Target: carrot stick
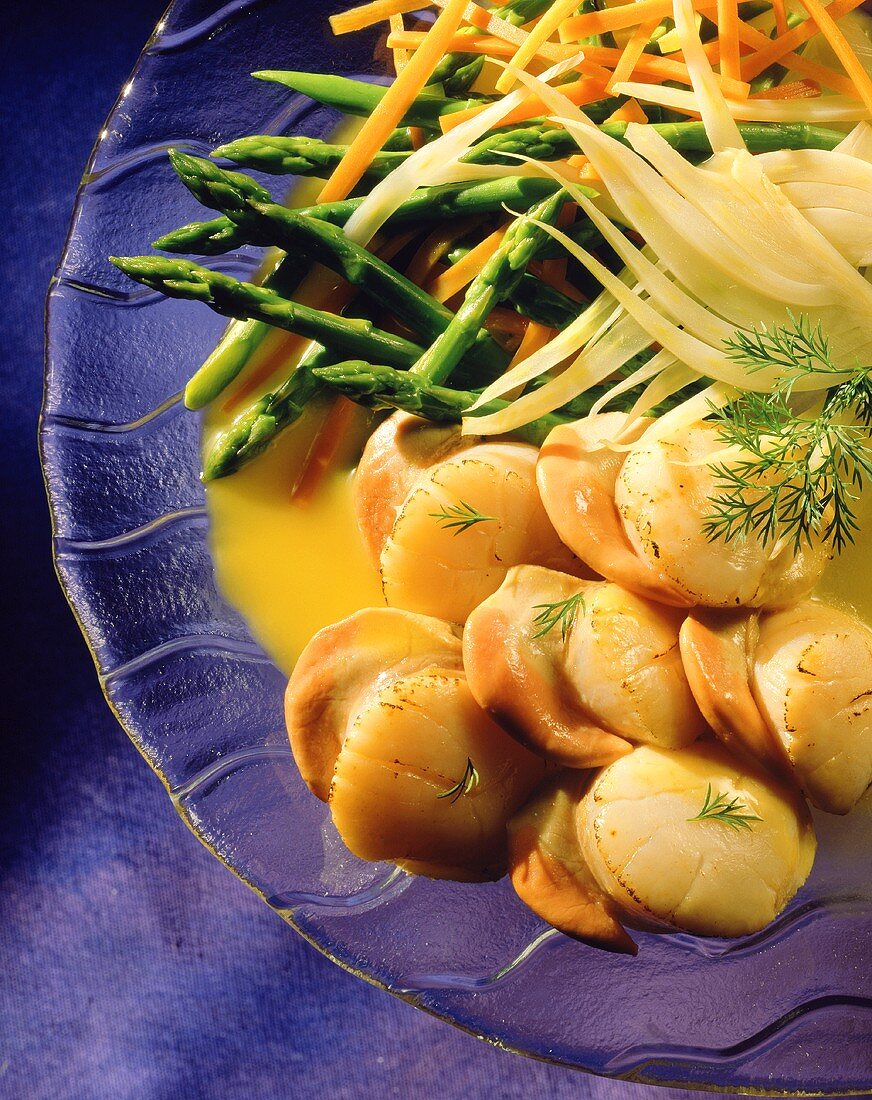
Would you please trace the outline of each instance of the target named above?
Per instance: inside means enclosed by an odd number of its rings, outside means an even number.
[[[395,72],[397,76],[408,63],[410,59],[410,55],[407,50],[399,48],[394,48],[392,52]],[[404,25],[403,16],[398,14],[390,17],[389,23],[391,32],[401,32],[405,30]]]
[[[629,29],[643,22],[671,17],[673,12],[673,0],[638,0],[638,1],[587,13],[565,20],[560,28],[559,35],[561,42],[576,42],[586,38],[612,31]],[[694,11],[706,11],[716,7],[717,0],[693,0]]]
[[[854,85],[850,78],[822,64],[809,60],[802,55],[791,51],[785,54],[780,60],[783,66],[794,70],[804,76],[819,83],[823,86],[845,95],[856,95]],[[739,21],[738,30],[741,46],[748,48],[766,49],[773,41],[747,22]]]
[[[812,19],[813,19],[855,85],[857,97],[872,111],[872,80],[832,16],[820,0],[800,0]]]
[[[355,7],[329,17],[330,26],[335,36],[361,30],[380,22],[386,21],[394,16],[398,16],[418,10],[428,5],[420,0],[372,0],[372,2]]]
[[[648,122],[648,118],[644,111],[635,99],[629,99],[611,114],[606,120],[608,122],[623,121],[644,124]]]
[[[691,80],[687,67],[677,54],[666,58],[642,53],[634,69],[635,74],[649,76],[660,82],[667,81],[675,81],[690,85]],[[744,81],[715,74],[715,78],[725,96],[732,99],[745,99],[749,93],[748,84]],[[622,50],[610,47],[585,47],[585,57],[605,65],[620,63]]]
[[[304,504],[310,501],[336,458],[346,435],[351,428],[358,415],[363,413],[359,406],[345,397],[338,397],[328,410],[320,429],[316,435],[304,460],[300,473],[291,491],[292,498],[296,504]]]
[[[501,228],[487,236],[459,261],[432,281],[428,289],[430,294],[438,300],[444,303],[468,285],[498,248],[505,234],[505,228]]]
[[[582,79],[559,87],[560,92],[576,105],[581,106],[598,100],[606,96],[605,83],[597,79]],[[537,95],[529,95],[519,107],[505,116],[499,125],[508,126],[537,117],[547,110]],[[444,132],[448,132],[467,118],[473,117],[489,106],[486,104],[466,110],[440,116],[440,125]]]
[[[813,17],[773,40],[766,39],[766,47],[762,47],[742,64],[742,78],[749,82],[773,64],[780,62],[785,55],[795,50],[819,32],[819,27]],[[861,5],[865,0],[834,0],[826,9],[828,15],[833,19],[838,19]]]
[[[720,52],[720,71],[723,76],[736,80],[741,80],[741,74],[738,29],[738,9],[737,0],[718,0],[717,17],[721,47]]]
[[[513,59],[518,48],[512,43],[493,36],[455,34],[446,42],[446,52],[453,51],[488,55],[494,57]],[[431,32],[427,31],[392,32],[387,38],[387,48],[396,48],[417,49],[424,43]],[[578,52],[570,47],[549,43],[547,59],[551,60],[552,52],[560,60],[572,57]],[[536,56],[546,57],[543,47],[536,49]]]
[[[323,188],[319,197],[319,202],[337,201],[345,198],[360,180],[389,135],[397,126],[411,104],[424,87],[441,58],[449,48],[447,44],[459,27],[465,6],[465,0],[450,0],[427,34],[427,38],[407,65],[389,87],[377,110],[367,119]]]
[[[608,85],[609,91],[614,83],[629,80],[654,30],[658,26],[659,20],[652,19],[641,23],[634,31],[627,42],[610,78]]]

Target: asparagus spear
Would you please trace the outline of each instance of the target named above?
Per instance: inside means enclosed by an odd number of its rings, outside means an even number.
[[[528,213],[517,218],[508,229],[499,247],[468,287],[463,303],[449,325],[428,348],[414,366],[414,372],[434,385],[443,382],[467,352],[493,306],[508,295],[517,285],[540,244],[548,235],[532,223],[534,219],[553,224],[566,198],[565,192],[561,190],[534,206]]]
[[[440,85],[444,94],[450,97],[459,97],[470,89],[481,72],[486,58],[482,55],[455,53],[449,53],[438,63],[426,86]]]
[[[475,391],[459,390],[434,384],[411,372],[395,370],[387,366],[357,361],[347,361],[335,365],[314,368],[312,373],[320,382],[366,407],[375,409],[396,408],[433,421],[459,423],[479,395]],[[511,434],[539,446],[554,427],[571,421],[572,417],[558,412],[546,415],[523,426]],[[509,403],[503,400],[494,400],[481,407],[474,415],[482,415],[499,411]],[[577,412],[574,418],[584,414]]]
[[[213,149],[212,156],[225,158],[250,169],[274,173],[307,176],[330,172],[347,153],[348,145],[333,144],[314,138],[301,136],[250,135]],[[366,173],[367,178],[381,179],[411,155],[409,151],[389,151],[376,153]]]
[[[241,319],[250,318],[318,341],[339,353],[371,358],[400,367],[411,367],[423,352],[420,346],[401,337],[378,329],[368,320],[344,317],[289,301],[270,288],[240,281],[185,260],[153,256],[110,258],[111,262],[130,277],[171,297],[200,301],[220,313]]]
[[[377,110],[387,90],[388,86],[355,80],[337,75],[278,70],[264,70],[251,74],[257,79],[280,84],[330,107],[351,115],[367,117]],[[439,127],[440,115],[464,110],[484,102],[492,102],[493,97],[452,98],[429,91],[423,91],[418,95],[401,121],[400,126],[417,126],[430,129]]]
[[[291,267],[298,272],[302,261],[323,263],[387,307],[429,343],[447,328],[453,317],[451,311],[389,265],[347,238],[341,229],[326,222],[293,212],[275,203],[257,201],[260,190],[249,185],[239,186],[239,174],[224,171],[209,161],[171,150],[170,159],[180,177],[201,202],[221,210],[245,231],[248,243],[279,247],[292,257]],[[494,375],[503,369],[507,361],[505,354],[486,331],[479,331],[469,350],[470,363]]]
[[[388,225],[433,220],[447,220],[497,212],[506,206],[514,210],[525,210],[545,196],[554,192],[559,186],[554,180],[532,177],[507,176],[502,178],[475,183],[446,184],[420,188],[398,208]],[[229,218],[223,217],[204,222],[195,222],[168,233],[153,242],[154,247],[166,252],[216,255],[245,245],[245,236]],[[364,199],[352,198],[337,202],[321,204],[299,209],[299,213],[343,226]]]

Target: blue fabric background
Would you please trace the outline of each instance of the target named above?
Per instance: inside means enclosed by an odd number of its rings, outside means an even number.
[[[7,6],[0,35],[0,131],[3,141],[0,200],[3,221],[0,341],[0,475],[5,642],[0,753],[0,1098],[159,1099],[176,1097],[412,1097],[597,1097],[606,1100],[665,1100],[690,1094],[607,1083],[493,1050],[341,972],[302,941],[201,847],[176,816],[160,786],[119,728],[100,695],[90,659],[52,573],[48,517],[36,451],[36,424],[41,391],[43,299],[60,252],[77,183],[95,135],[162,8],[161,0],[60,2]]]

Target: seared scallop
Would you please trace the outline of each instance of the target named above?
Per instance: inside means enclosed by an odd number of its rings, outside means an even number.
[[[386,601],[392,606],[442,617],[461,624],[475,607],[498,588],[513,564],[534,563],[569,572],[586,572],[570,551],[561,543],[539,499],[535,477],[537,449],[521,443],[488,443],[475,446],[434,465],[414,486],[401,508],[379,559]]]
[[[779,914],[807,878],[814,859],[816,843],[811,819],[804,801],[794,788],[771,777],[752,764],[741,763],[716,744],[699,744],[677,752],[644,745],[598,773],[581,801],[579,831],[584,860],[602,890],[618,905],[628,925],[654,931],[683,930],[697,935],[735,937],[759,931]]]
[[[416,483],[434,464],[459,451],[467,449],[476,442],[474,438],[461,436],[459,427],[434,423],[403,412],[397,412],[386,419],[369,437],[354,476],[354,501],[357,523],[374,564],[378,566],[380,556],[402,505]]]
[[[350,851],[367,860],[390,860],[407,870],[428,876],[467,880],[495,879],[505,873],[507,853],[506,822],[544,777],[544,763],[515,742],[482,711],[473,698],[462,672],[450,669],[432,669],[390,681],[368,697],[351,722],[337,758],[329,795],[333,821]]]
[[[792,544],[765,544],[754,534],[742,540],[709,539],[704,530],[719,484],[711,462],[741,462],[743,454],[726,456],[715,427],[704,422],[666,431],[657,423],[637,421],[632,426],[622,414],[606,414],[554,429],[542,448],[537,475],[543,502],[562,539],[590,568],[640,594],[673,606],[781,607],[803,596],[815,587],[829,556],[824,546],[796,550]]]
[[[527,906],[558,930],[594,946],[617,952],[636,954],[637,948],[620,923],[620,908],[600,887],[586,863],[581,851],[578,824],[581,797],[589,779],[588,773],[564,770],[547,779],[533,797],[509,822],[509,875],[516,893]]]
[[[301,776],[312,791],[323,800],[327,799],[337,756],[350,723],[366,694],[387,682],[432,666],[455,670],[461,668],[461,644],[458,630],[441,620],[388,608],[365,609],[316,633],[303,652],[290,678],[285,697],[285,718],[292,750]]]
[[[722,739],[737,738],[749,753],[792,776],[815,806],[830,813],[848,813],[872,782],[872,630],[855,617],[816,600],[807,600],[787,609],[748,618],[747,624],[723,625],[713,613],[691,616],[682,632],[682,653],[699,704]],[[741,701],[732,709],[726,699]]]
[[[645,600],[613,583],[585,581],[541,567],[521,566],[511,569],[500,589],[477,608],[467,621],[463,639],[464,663],[472,690],[481,705],[522,743],[557,763],[577,768],[603,765],[630,751],[632,742],[652,743],[675,749],[691,742],[705,726],[684,674],[678,640],[683,613]]]

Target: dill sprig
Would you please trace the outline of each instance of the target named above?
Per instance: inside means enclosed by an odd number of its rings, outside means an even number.
[[[455,536],[481,522],[495,521],[496,517],[485,515],[481,513],[466,501],[461,500],[458,505],[449,506],[441,512],[429,513],[430,517],[440,521],[440,526],[444,529],[454,529]]]
[[[561,640],[565,642],[568,634],[575,622],[580,607],[583,613],[586,609],[583,593],[577,593],[562,601],[535,605],[532,610],[538,610],[539,614],[534,617],[533,623],[540,628],[533,634],[533,638],[539,638],[545,636],[554,628],[559,625],[561,633]]]
[[[451,805],[464,795],[468,795],[478,786],[480,779],[479,774],[471,759],[467,756],[466,768],[461,778],[454,786],[442,793],[437,795],[437,799],[450,798]]]
[[[807,316],[789,314],[789,324],[753,331],[740,331],[725,344],[729,357],[752,372],[774,368],[781,374],[769,393],[745,392],[723,408],[711,410],[721,443],[747,453],[747,457],[710,465],[716,477],[716,490],[711,499],[712,510],[704,519],[703,532],[711,540],[742,541],[755,534],[764,545],[782,539],[792,542],[795,550],[818,541],[830,544],[837,553],[854,540],[858,527],[856,505],[865,483],[872,477],[870,430],[872,423],[872,367],[858,367],[847,372],[833,363],[828,340],[819,324],[813,326]],[[821,397],[812,411],[797,412],[795,394],[798,381],[811,375],[832,376],[834,385],[821,388]]]
[[[751,830],[753,821],[762,821],[762,817],[752,814],[743,812],[748,808],[738,800],[738,796],[728,799],[726,794],[720,793],[712,797],[712,788],[710,782],[707,787],[704,803],[700,812],[687,821],[710,820],[715,820],[723,823],[737,831],[743,829]]]

